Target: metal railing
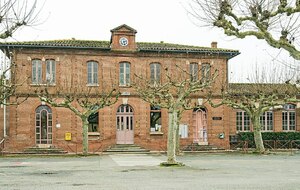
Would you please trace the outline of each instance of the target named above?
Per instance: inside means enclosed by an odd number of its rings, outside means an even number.
[[[264,140],[263,142],[266,149],[274,150],[285,149],[300,149],[300,140]],[[234,150],[235,149],[242,149],[243,151],[247,151],[248,149],[255,148],[255,145],[254,141],[237,141],[235,142],[231,142],[230,144],[230,148]]]

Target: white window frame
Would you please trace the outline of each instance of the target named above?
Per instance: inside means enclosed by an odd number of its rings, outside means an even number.
[[[90,85],[98,85],[98,71],[99,65],[98,67],[98,62],[94,61],[88,61],[87,64],[87,84]]]
[[[151,63],[150,66],[150,79],[152,84],[159,84],[161,79],[161,67],[160,63]]]
[[[285,131],[296,131],[296,106],[292,104],[286,104],[282,107],[284,107],[284,110],[282,112],[282,130]]]
[[[199,76],[199,67],[198,63],[190,63],[190,80],[193,82],[198,80]]]
[[[32,84],[42,84],[43,80],[43,73],[42,60],[38,59],[33,59],[32,62]]]
[[[55,60],[51,59],[47,59],[46,62],[46,82],[49,84],[55,84],[56,76],[56,65]]]
[[[261,130],[264,131],[273,131],[274,127],[273,128],[274,121],[273,123],[274,119],[274,115],[272,111],[267,111],[263,113],[260,117]]]
[[[130,84],[130,63],[128,62],[121,62],[119,65],[119,85],[122,86],[129,86]]]
[[[248,114],[244,111],[237,111],[236,114],[236,131],[241,132],[247,132],[251,130],[250,128],[251,124],[250,118]]]

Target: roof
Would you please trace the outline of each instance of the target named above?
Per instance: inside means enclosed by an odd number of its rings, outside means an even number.
[[[72,39],[70,40],[60,40],[38,41],[16,42],[10,42],[0,43],[0,47],[17,48],[56,48],[63,49],[61,48],[70,49],[93,49],[106,50],[110,50],[110,41],[102,41],[82,40],[78,40]],[[168,43],[157,43],[141,42],[137,42],[137,51],[146,52],[159,52],[182,53],[189,53],[212,54],[219,54],[224,55],[230,58],[234,57],[240,54],[238,50],[224,49],[220,48],[200,47],[198,46],[184,45]]]
[[[130,31],[136,33],[138,32],[133,28],[125,24],[124,24],[122,25],[121,25],[111,30],[111,32],[119,31],[120,29],[125,28]]]
[[[294,94],[298,94],[298,88],[295,86],[297,85],[282,83],[229,83],[229,92],[235,94],[247,94],[252,95],[260,93],[269,94],[271,94],[276,93],[284,95],[285,94],[290,94],[290,93]]]

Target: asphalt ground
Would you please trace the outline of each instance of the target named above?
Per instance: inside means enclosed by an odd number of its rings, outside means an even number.
[[[18,157],[0,157],[0,189],[7,190],[70,190],[85,189],[129,190],[163,190],[167,189],[208,190],[288,190],[300,190],[300,154],[283,153],[279,154],[261,155],[231,153],[213,154],[208,154],[198,153],[196,154],[186,154],[178,157],[179,161],[183,162],[186,166],[182,167],[160,167],[159,163],[166,161],[166,155],[146,154],[118,154],[91,156],[86,157],[72,156],[38,156],[30,157],[26,156]]]

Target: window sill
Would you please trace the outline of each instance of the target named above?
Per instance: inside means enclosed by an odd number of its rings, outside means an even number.
[[[153,132],[155,131],[153,131],[149,133],[151,134],[149,135],[163,135],[165,133],[158,131]]]
[[[32,86],[51,86],[49,87],[53,86],[57,86],[56,85],[55,83],[48,84],[44,84],[42,83],[36,84],[32,83],[32,84],[29,85]]]
[[[88,140],[99,140],[100,138],[100,133],[98,132],[88,132]]]
[[[85,86],[90,87],[99,87],[99,84],[88,84]]]
[[[100,133],[98,132],[88,132],[88,136],[100,136]]]

